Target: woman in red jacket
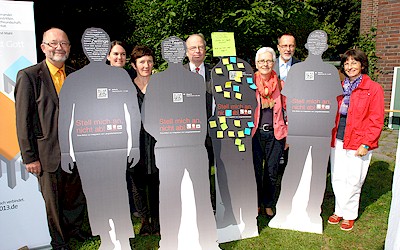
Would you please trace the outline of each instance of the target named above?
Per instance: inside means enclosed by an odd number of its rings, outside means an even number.
[[[347,231],[352,230],[355,220],[358,216],[359,202],[361,190],[363,184],[366,177],[372,154],[373,149],[378,148],[378,142],[384,122],[384,95],[382,87],[377,83],[371,80],[366,74],[368,71],[368,59],[366,55],[363,51],[356,49],[350,49],[344,53],[341,62],[341,69],[346,77],[342,84],[343,88],[343,95],[338,96],[338,111],[336,117],[335,127],[332,131],[331,170],[331,177],[332,185],[335,196],[335,213],[329,217],[328,223],[333,224],[337,224],[341,221],[341,229]]]

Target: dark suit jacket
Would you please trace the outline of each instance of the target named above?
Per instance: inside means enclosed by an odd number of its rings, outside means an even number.
[[[274,69],[274,70],[277,74],[278,78],[280,78],[279,62],[279,57],[278,57],[275,64]],[[302,61],[294,57],[292,57],[292,64],[289,66],[291,66],[299,62],[300,62]]]
[[[212,95],[211,76],[211,66],[208,64],[204,64],[205,68],[205,74],[206,92],[206,105],[207,115],[207,119],[211,117],[212,113]],[[189,64],[185,64],[184,67],[185,68],[189,70],[190,70]]]
[[[61,158],[58,136],[58,125],[59,103],[58,97],[48,68],[45,61],[21,70],[18,73],[14,95],[16,108],[16,125],[19,144],[23,161],[26,164],[39,160],[43,171],[48,172],[52,172],[56,171],[60,164]],[[66,75],[74,71],[71,67],[65,66]]]

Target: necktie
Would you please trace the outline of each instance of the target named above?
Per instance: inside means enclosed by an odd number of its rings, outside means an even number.
[[[57,93],[58,95],[60,91],[62,86],[65,79],[65,75],[63,70],[61,69],[59,69],[56,74],[55,76],[56,76],[55,86]]]
[[[200,68],[198,67],[195,68],[196,73],[198,73],[199,75]]]

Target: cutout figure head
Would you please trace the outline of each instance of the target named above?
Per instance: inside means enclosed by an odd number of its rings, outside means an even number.
[[[99,28],[87,28],[84,33],[81,40],[83,50],[90,62],[105,62],[108,54],[110,50],[110,40],[109,36],[103,29]]]
[[[186,47],[185,42],[181,39],[175,36],[172,36],[168,38],[164,40],[163,40],[161,45],[162,47],[162,57],[169,63],[177,64],[178,63],[182,63],[186,53]]]
[[[325,31],[321,30],[315,30],[309,34],[306,45],[305,46],[308,50],[310,55],[321,56],[326,51],[328,47],[327,40],[327,34]]]

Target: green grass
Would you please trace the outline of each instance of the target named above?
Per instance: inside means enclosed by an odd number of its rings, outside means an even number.
[[[324,230],[322,235],[288,230],[273,229],[268,227],[268,219],[263,216],[259,216],[258,221],[260,236],[254,238],[220,244],[220,248],[225,250],[232,249],[238,250],[279,249],[345,249],[366,249],[379,250],[383,249],[386,234],[391,198],[391,190],[394,162],[389,162],[373,159],[362,191],[360,205],[360,214],[352,231],[347,232],[340,230],[339,225],[331,225],[326,222],[329,216],[332,214],[334,206],[334,196],[331,187],[329,173],[327,179],[327,187],[322,207],[322,216],[324,223]],[[148,236],[142,237],[138,235],[140,223],[138,219],[134,219],[134,225],[136,237],[131,240],[133,249],[141,250],[154,249],[158,249],[158,242],[160,238],[155,236]],[[82,244],[72,242],[73,249],[80,249],[84,250],[97,249],[101,241],[97,238]]]

